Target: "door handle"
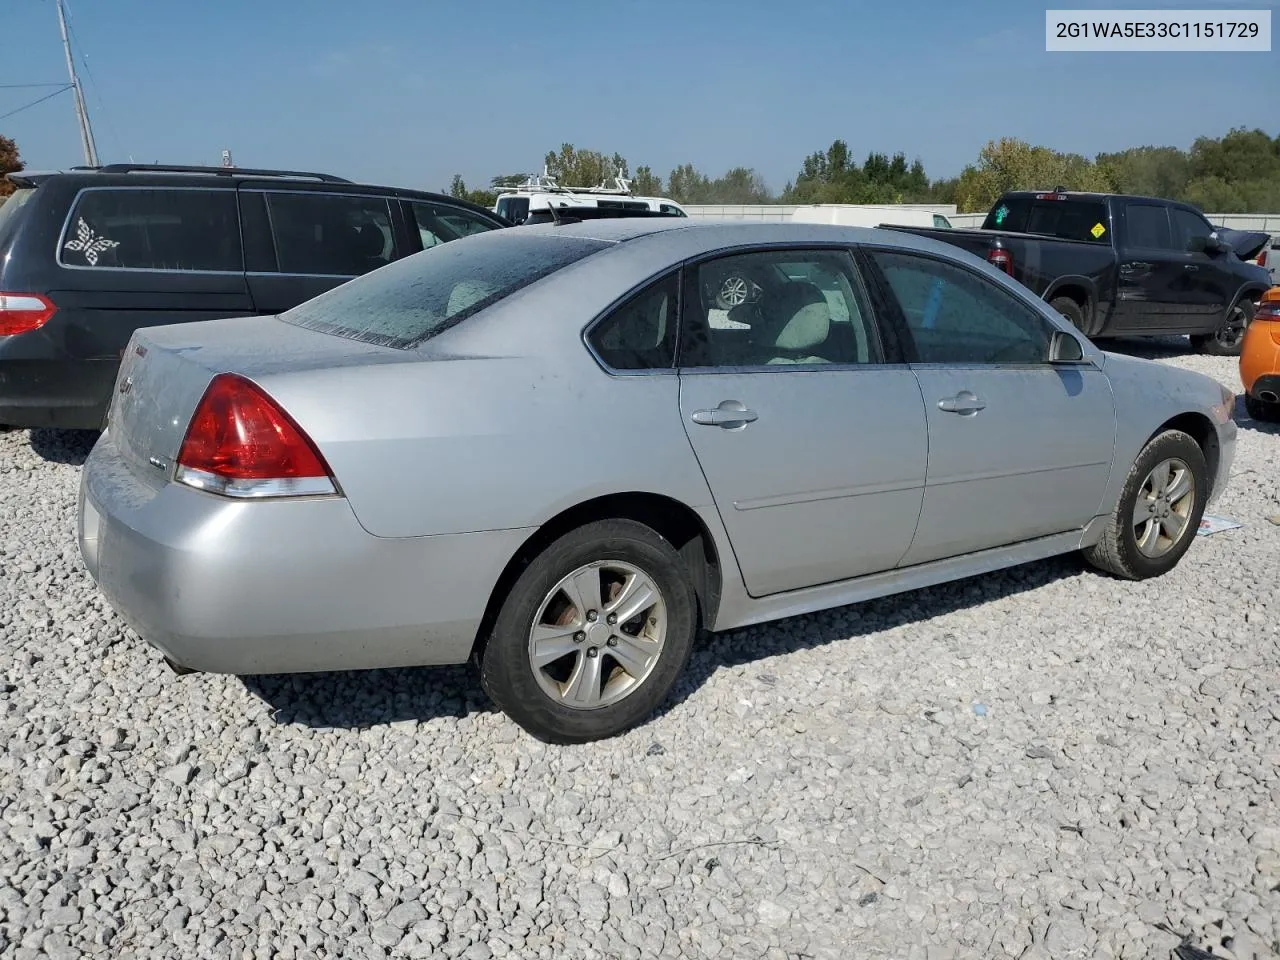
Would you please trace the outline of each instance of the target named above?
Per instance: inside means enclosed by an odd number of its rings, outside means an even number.
[[[1189,271],[1198,271],[1199,268],[1198,265],[1192,264],[1184,264],[1184,270]]]
[[[1152,264],[1148,262],[1134,261],[1120,265],[1120,272],[1126,274],[1131,274],[1141,270],[1143,271],[1151,269]]]
[[[938,400],[938,406],[940,410],[964,415],[972,415],[984,409],[986,405],[984,401],[968,391],[964,391],[953,397]]]
[[[725,428],[732,428],[741,427],[758,419],[758,414],[754,411],[746,408],[740,401],[732,400],[722,401],[716,408],[694,410],[690,418],[699,425],[719,426]]]

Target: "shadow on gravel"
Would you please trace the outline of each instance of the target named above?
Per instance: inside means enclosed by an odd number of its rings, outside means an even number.
[[[86,430],[63,430],[44,428],[30,430],[30,444],[34,452],[46,461],[82,466],[100,435],[98,431]]]
[[[1081,574],[1086,565],[1078,555],[1069,554],[988,574],[808,615],[707,637],[696,648],[672,696],[660,713],[675,709],[721,668],[746,665],[758,660],[872,634],[897,627],[922,624],[934,618],[1026,592]],[[776,680],[762,673],[758,679],[766,684]]]
[[[1105,339],[1097,342],[1097,346],[1105,351],[1147,359],[1158,360],[1185,356],[1194,353],[1186,336],[1178,337],[1130,338]]]
[[[496,710],[481,690],[476,672],[469,666],[385,669],[365,671],[241,677],[247,690],[272,708],[274,721],[281,724],[298,724],[315,728],[361,729],[408,720],[424,721],[444,717],[459,717]]]
[[[1080,573],[1084,565],[1078,557],[1065,556],[930,588],[700,639],[674,693],[657,715],[682,707],[682,703],[719,670],[906,625],[921,624],[936,617],[1039,588]],[[246,689],[271,707],[275,722],[321,728],[360,729],[402,721],[464,716],[497,710],[481,690],[476,672],[470,666],[410,668],[241,678]]]

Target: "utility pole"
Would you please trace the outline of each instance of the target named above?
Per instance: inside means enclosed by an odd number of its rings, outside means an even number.
[[[77,74],[66,25],[63,0],[55,0],[61,35],[77,112],[86,164],[90,166],[98,166],[99,164],[93,135],[83,96],[82,90]]]

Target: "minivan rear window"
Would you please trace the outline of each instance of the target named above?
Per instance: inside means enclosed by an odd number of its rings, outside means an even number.
[[[497,214],[512,223],[518,224],[523,222],[528,217],[530,208],[530,201],[528,197],[501,197],[497,202]]]
[[[609,242],[585,238],[527,234],[522,231],[496,230],[432,247],[341,285],[280,315],[281,320],[315,331],[390,347],[407,348],[429,339],[538,280],[610,246]]]
[[[1029,196],[1001,198],[984,221],[983,229],[1026,233],[1063,239],[1101,243],[1111,243],[1108,228],[1109,221],[1106,206],[1102,201],[1078,199],[1039,199]]]

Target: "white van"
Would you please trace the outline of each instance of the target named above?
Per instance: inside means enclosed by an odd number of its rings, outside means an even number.
[[[687,211],[681,205],[669,198],[636,196],[631,193],[629,180],[615,177],[615,187],[600,186],[591,188],[561,187],[545,173],[538,177],[531,177],[523,184],[499,195],[493,209],[495,213],[514,224],[522,224],[529,216],[530,212],[551,207],[593,207],[622,209],[645,210],[678,217],[688,217]]]
[[[949,229],[953,226],[945,215],[916,207],[905,207],[900,205],[850,204],[814,204],[800,207],[791,213],[791,222],[828,224],[848,226],[875,227],[882,224],[901,226],[920,226]]]

